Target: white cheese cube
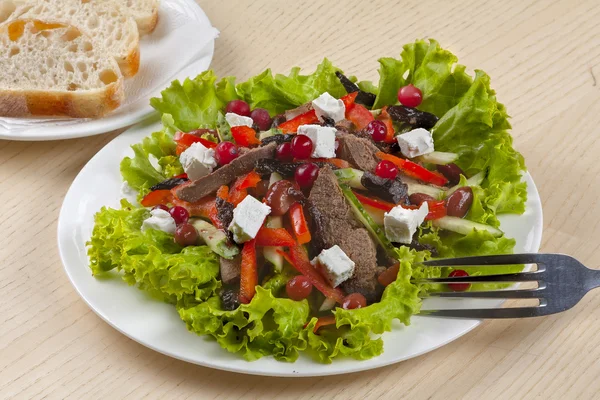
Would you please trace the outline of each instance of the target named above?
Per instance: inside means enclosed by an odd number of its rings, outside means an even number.
[[[160,209],[154,209],[150,211],[151,215],[150,217],[143,221],[141,229],[143,232],[149,229],[161,230],[162,231],[170,234],[174,234],[176,229],[176,225],[175,221],[172,217],[167,211]]]
[[[233,113],[226,113],[225,118],[230,127],[243,126],[247,126],[251,128],[252,128],[253,124],[253,119],[249,117],[244,116]]]
[[[310,157],[317,158],[333,158],[336,156],[335,151],[335,139],[336,129],[332,127],[325,127],[318,125],[302,125],[298,127],[297,134],[300,135],[305,135],[309,137],[313,144],[313,151]]]
[[[402,153],[405,157],[412,158],[433,152],[434,150],[434,144],[432,136],[430,132],[422,128],[418,128],[397,136],[397,141],[400,147]]]
[[[328,249],[325,249],[310,262],[314,265],[318,264],[320,265],[325,276],[331,285],[335,288],[348,279],[351,278],[354,272],[355,264],[337,244]]]
[[[345,118],[345,106],[342,100],[336,99],[327,92],[325,92],[316,99],[312,101],[312,105],[320,122],[324,122],[324,116],[333,119],[337,123]]]
[[[180,155],[180,161],[185,172],[190,180],[194,181],[199,179],[206,175],[210,174],[217,165],[215,158],[215,151],[206,147],[200,143],[194,143]]]
[[[233,212],[233,218],[231,223],[227,229],[233,233],[235,243],[243,243],[255,238],[265,219],[271,213],[271,208],[248,194],[236,207]]]
[[[419,209],[413,210],[397,206],[384,214],[384,223],[385,233],[389,241],[406,244],[410,244],[417,229],[423,222],[429,212],[429,210],[427,202],[423,202]]]

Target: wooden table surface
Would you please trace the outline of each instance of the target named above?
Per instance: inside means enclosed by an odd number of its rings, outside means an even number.
[[[303,379],[253,377],[207,369],[163,356],[123,336],[95,315],[80,298],[67,279],[58,256],[56,241],[57,216],[65,193],[80,169],[98,150],[116,136],[118,132],[83,139],[33,143],[0,141],[0,194],[3,203],[0,224],[0,398],[71,398],[75,399],[158,398],[261,399],[279,398],[326,399],[517,399],[534,398],[586,399],[600,398],[600,290],[589,294],[576,308],[562,314],[541,319],[489,321],[457,341],[413,360],[375,370],[343,376]],[[545,216],[542,251],[571,253],[590,267],[600,267],[600,85],[600,3],[596,0],[532,1],[528,0],[480,1],[331,1],[205,0],[200,3],[220,33],[212,66],[219,75],[232,74],[244,79],[269,67],[284,73],[295,64],[310,69],[326,55],[344,70],[365,79],[376,79],[377,57],[398,55],[402,45],[418,38],[435,38],[459,56],[461,63],[488,71],[499,98],[511,113],[516,148],[523,153],[540,192]]]

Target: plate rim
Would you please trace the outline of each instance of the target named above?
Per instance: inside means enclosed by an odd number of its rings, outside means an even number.
[[[64,216],[67,212],[67,200],[85,171],[99,155],[115,141],[133,131],[140,129],[147,129],[146,135],[152,132],[150,128],[160,123],[159,119],[147,119],[130,127],[103,146],[84,166],[79,172],[67,190],[59,212],[57,227],[57,246],[63,269],[76,292],[92,311],[113,328],[130,339],[152,350],[167,356],[204,367],[242,374],[261,376],[288,377],[310,377],[339,375],[359,372],[384,367],[423,355],[446,345],[456,340],[470,332],[481,324],[483,320],[463,320],[472,323],[458,334],[422,351],[380,362],[376,365],[367,365],[362,361],[356,360],[351,368],[335,369],[331,371],[312,373],[308,371],[277,372],[277,371],[267,373],[263,371],[223,364],[215,364],[178,354],[174,354],[156,347],[148,341],[127,332],[111,321],[110,317],[95,307],[87,296],[80,290],[68,268],[65,255],[66,249],[61,239],[66,222]],[[528,184],[528,201],[532,195],[539,205],[539,219],[530,227],[540,234],[535,236],[532,246],[535,252],[539,251],[543,235],[543,209],[539,192],[529,171],[524,171],[523,176]],[[415,315],[411,317],[411,321],[426,317]],[[247,362],[248,367],[254,362]],[[187,333],[194,335],[191,331]]]
[[[67,131],[67,134],[53,133],[48,135],[41,132],[25,136],[11,135],[9,131],[5,132],[0,129],[0,140],[20,141],[24,142],[39,141],[49,141],[74,139],[105,134],[120,129],[129,128],[158,114],[150,105],[148,101],[145,107],[135,112],[126,113],[111,122],[109,114],[103,117],[57,127],[57,131],[63,129]],[[201,59],[205,62],[199,63],[199,73],[209,68],[213,60],[215,48],[215,38],[213,38],[200,50],[198,54],[206,53]],[[197,16],[205,20],[212,28],[212,24],[208,16],[197,1],[191,0],[178,0],[193,6],[196,11]],[[187,65],[183,66],[181,70],[189,67],[195,63],[193,61]],[[35,127],[43,130],[45,126]]]

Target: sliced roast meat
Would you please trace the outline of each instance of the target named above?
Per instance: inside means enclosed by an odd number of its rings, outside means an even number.
[[[256,162],[262,159],[273,159],[275,156],[276,143],[271,143],[265,146],[253,149],[241,155],[228,164],[221,167],[210,174],[188,184],[182,185],[176,192],[178,198],[188,202],[194,202],[216,191],[220,186],[228,184],[240,176],[248,173],[253,170]]]
[[[241,255],[239,255],[230,260],[220,257],[220,271],[221,279],[224,284],[234,284],[239,280],[241,271]]]
[[[337,135],[340,145],[338,149],[338,157],[352,164],[354,167],[364,171],[374,171],[379,161],[376,155],[376,153],[380,151],[372,142],[367,139],[358,137],[354,135],[338,131]]]
[[[264,177],[269,175],[274,172],[276,172],[287,178],[288,177],[293,177],[295,173],[297,167],[301,165],[307,163],[303,161],[284,163],[274,159],[262,159],[256,162],[255,171],[260,175]],[[326,162],[316,161],[310,161],[315,164],[320,168],[327,164]]]
[[[318,210],[319,217],[318,221],[319,227],[315,235],[319,235],[318,245],[322,248],[314,248],[315,252],[337,245],[356,263],[354,276],[342,284],[342,288],[348,293],[359,292],[370,302],[376,301],[379,293],[377,287],[378,268],[377,263],[377,249],[367,230],[356,220],[340,188],[336,177],[329,165],[320,169],[319,175],[312,188],[309,197],[310,205]],[[314,217],[314,209],[310,214]]]

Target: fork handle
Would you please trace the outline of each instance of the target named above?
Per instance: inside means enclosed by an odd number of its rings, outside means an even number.
[[[587,290],[590,290],[595,288],[600,287],[600,269],[592,269],[588,268],[588,275],[586,281]]]

